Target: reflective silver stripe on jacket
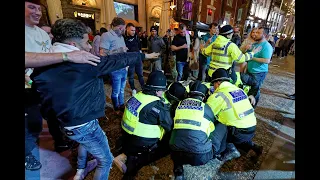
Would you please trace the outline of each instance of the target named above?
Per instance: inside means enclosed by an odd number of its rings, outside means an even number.
[[[175,122],[175,124],[188,124],[200,127],[201,126],[201,122],[196,121],[192,120],[184,119],[176,119]]]
[[[132,132],[134,132],[134,128],[130,126],[122,120],[121,123],[126,129]]]
[[[232,108],[232,106],[229,100],[224,93],[220,92],[219,91],[215,97],[216,97],[216,98],[220,96],[221,96],[226,103],[227,105],[227,109],[224,110],[227,110]]]
[[[254,109],[252,108],[244,112],[239,114],[239,117],[242,118],[248,115],[249,115],[254,112]]]
[[[243,54],[242,52],[236,61],[238,61],[242,58]]]

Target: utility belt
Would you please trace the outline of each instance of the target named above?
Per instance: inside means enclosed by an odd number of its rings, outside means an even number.
[[[228,134],[233,135],[235,134],[235,130],[236,131],[242,134],[251,134],[255,132],[256,128],[256,126],[254,126],[247,128],[237,128],[233,126],[227,126],[228,132]]]

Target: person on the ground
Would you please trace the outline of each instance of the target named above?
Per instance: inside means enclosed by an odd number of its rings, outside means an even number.
[[[176,66],[178,74],[177,81],[183,80],[187,80],[189,74],[188,69],[189,71],[188,56],[188,47],[186,37],[186,25],[181,23],[179,25],[179,34],[174,37],[172,42],[171,49],[171,50],[175,52],[176,58]]]
[[[166,46],[164,41],[163,40],[158,34],[158,27],[156,26],[152,26],[150,29],[151,35],[148,39],[148,52],[151,53],[160,53],[159,58],[157,59],[152,60],[150,66],[151,71],[155,70],[157,71],[161,71],[162,69],[162,60],[161,56],[164,54]]]
[[[260,155],[262,153],[263,147],[256,144],[252,141],[256,130],[256,123],[257,123],[253,107],[252,108],[251,102],[253,105],[255,100],[253,96],[247,96],[244,91],[233,84],[230,83],[230,79],[227,71],[222,68],[218,68],[212,75],[212,82],[215,90],[213,94],[208,98],[207,103],[210,107],[212,109],[213,113],[219,122],[226,125],[228,129],[228,135],[227,140],[228,144],[226,150],[223,152],[221,154],[220,160],[225,161],[230,160],[234,158],[240,157],[240,154],[237,149],[238,149],[245,153],[252,149],[256,154],[256,155]]]
[[[113,71],[135,63],[143,58],[153,56],[133,52],[131,53],[122,53],[101,57],[101,61],[97,66],[93,66],[86,64],[76,64],[68,62],[52,65],[46,67],[36,68],[31,76],[34,82],[34,86],[40,95],[41,103],[44,110],[43,114],[46,115],[51,111],[55,113],[62,126],[63,131],[70,139],[80,143],[78,155],[78,170],[75,179],[83,179],[86,175],[94,166],[97,162],[91,161],[87,166],[87,152],[93,155],[97,160],[98,165],[94,177],[95,180],[107,180],[112,163],[113,157],[110,151],[107,138],[104,132],[99,125],[97,118],[105,117],[105,98],[103,79],[104,76]],[[52,32],[56,40],[52,48],[53,52],[67,52],[84,50],[89,52],[92,47],[88,42],[88,33],[84,24],[78,20],[70,19],[58,19],[53,26]]]
[[[125,29],[125,22],[122,18],[118,17],[115,17],[112,21],[111,26],[113,27],[109,31],[105,33],[101,36],[100,49],[100,55],[103,56],[114,54],[118,53],[127,52],[128,48],[126,46],[123,35],[122,35]],[[124,103],[124,92],[126,83],[128,66],[113,72],[111,72],[112,86],[112,91],[111,98],[113,106],[114,111],[118,114],[121,112],[123,112],[125,107]]]
[[[202,81],[206,81],[207,79],[207,73],[209,65],[211,60],[211,56],[206,56],[202,54],[201,49],[199,52],[199,69],[198,80]],[[217,37],[219,32],[218,25],[218,24],[214,22],[209,25],[210,32],[202,36],[201,41],[203,42],[200,44],[206,43],[202,46],[205,48],[211,44],[213,42],[214,42]]]
[[[174,171],[175,179],[183,179],[183,165],[188,164],[195,166],[203,165],[224,151],[226,147],[227,131],[227,127],[215,120],[215,115],[209,106],[205,103],[208,90],[208,88],[197,79],[190,87],[189,97],[183,100],[179,103],[175,113],[173,130],[170,138],[171,158],[174,163]]]
[[[127,102],[121,125],[123,130],[123,153],[115,158],[115,163],[120,170],[124,173],[123,179],[133,179],[137,173],[142,167],[163,157],[170,153],[170,149],[168,143],[173,124],[173,121],[170,115],[170,105],[166,103],[163,98],[163,94],[166,89],[166,84],[167,80],[164,74],[160,71],[152,71],[149,75],[143,91],[130,98]]]
[[[97,56],[100,56],[100,49],[99,51],[100,45],[101,37],[103,33],[108,32],[108,30],[106,28],[102,27],[101,26],[99,33],[100,34],[96,34],[93,40],[92,45],[91,53]]]
[[[128,23],[126,26],[126,30],[123,36],[125,41],[126,46],[128,49],[127,53],[128,52],[141,52],[141,44],[139,39],[136,33],[136,28],[132,23]],[[129,82],[130,87],[132,91],[132,95],[134,96],[137,92],[134,82],[134,73],[136,73],[138,77],[139,82],[142,90],[144,85],[143,72],[143,63],[141,60],[134,65],[130,66],[128,70]]]
[[[267,30],[266,31],[263,27],[259,27],[258,30],[253,33],[253,37],[256,42],[252,46],[253,51],[255,52],[252,59],[251,60],[247,62],[247,72],[243,73],[241,73],[241,79],[244,84],[247,85],[251,86],[250,91],[249,89],[248,96],[253,95],[255,98],[256,104],[255,102],[254,108],[256,107],[259,101],[260,97],[260,89],[268,72],[268,66],[270,62],[273,53],[273,49],[269,42],[265,39],[266,34]]]
[[[233,34],[233,29],[231,25],[225,25],[220,29],[219,34],[215,41],[208,46],[209,47],[203,48],[201,50],[202,54],[206,56],[211,56],[211,60],[208,72],[208,76],[211,77],[213,72],[217,69],[219,68],[223,68],[229,71],[229,74],[234,84],[236,81],[236,76],[233,62],[242,63],[250,60],[253,56],[256,51],[259,51],[259,49],[256,49],[251,52],[243,53],[241,51],[237,46],[237,45],[230,41],[231,38]]]

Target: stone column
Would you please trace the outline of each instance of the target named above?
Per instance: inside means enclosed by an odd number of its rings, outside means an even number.
[[[138,0],[138,21],[139,23],[142,27],[143,31],[147,30],[146,27],[147,29],[146,23],[147,25],[146,8],[145,0]]]
[[[48,9],[48,13],[50,18],[51,23],[54,24],[56,20],[64,18],[63,17],[61,2],[60,0],[47,0]]]

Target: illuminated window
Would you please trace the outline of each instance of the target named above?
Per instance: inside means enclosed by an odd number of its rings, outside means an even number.
[[[232,7],[233,0],[227,0],[227,5],[231,7]]]

